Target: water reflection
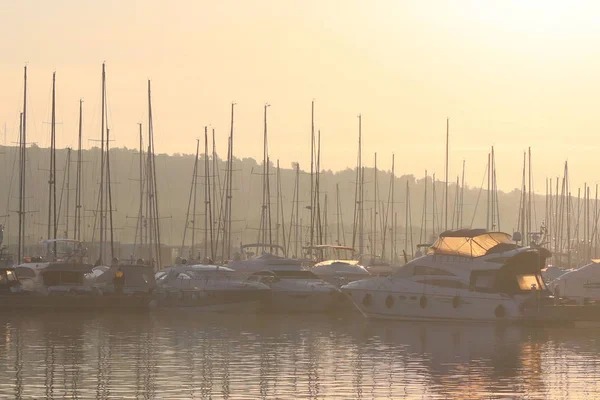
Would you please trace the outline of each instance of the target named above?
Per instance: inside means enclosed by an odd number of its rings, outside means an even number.
[[[148,315],[49,315],[7,316],[0,318],[0,396],[12,398],[113,398],[132,397],[138,399],[171,398],[236,398],[306,398],[310,399],[337,398],[371,399],[376,398],[488,398],[539,397],[569,398],[600,393],[597,382],[600,375],[598,329],[544,331],[482,325],[460,325],[366,321],[358,316],[338,318],[323,316],[234,316],[202,315],[186,312]]]

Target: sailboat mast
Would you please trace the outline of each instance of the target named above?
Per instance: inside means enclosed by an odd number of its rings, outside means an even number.
[[[113,215],[112,198],[111,180],[110,165],[110,130],[107,123],[106,136],[106,164],[107,182],[108,210],[109,218],[110,240],[110,244],[111,260],[115,259],[114,242]]]
[[[392,221],[392,225],[390,231],[390,261],[393,265],[395,258],[395,251],[394,253],[395,245],[395,231],[394,208],[395,195],[394,191],[395,187],[395,154],[392,154],[392,158],[391,181],[391,200],[390,207],[391,211],[390,214]]]
[[[194,168],[194,172],[192,180],[193,199],[192,214],[192,232],[190,252],[190,258],[194,258],[195,248],[195,239],[197,211],[196,212],[197,198],[198,176],[199,148],[200,144],[200,140],[197,138],[197,145],[195,161]]]
[[[105,106],[106,102],[105,97],[105,63],[102,64],[102,69],[101,108],[101,160],[100,183],[99,194],[100,202],[99,206],[100,228],[99,258],[100,263],[102,263],[104,252],[105,231],[104,210],[104,187],[105,165],[105,154],[104,150],[105,138]]]
[[[154,246],[151,252],[151,263],[156,262],[153,266],[160,270],[162,266],[161,258],[161,242],[159,216],[158,212],[159,208],[157,188],[155,154],[153,130],[152,105],[151,100],[151,81],[148,79],[148,127],[149,131],[148,148],[148,160],[149,168],[147,174],[149,178],[148,194],[151,212],[147,214],[150,218],[151,228],[151,233],[149,242]],[[152,256],[156,254],[156,259]]]
[[[377,207],[378,203],[378,194],[377,171],[377,152],[374,155],[374,196],[373,229],[373,236],[372,253],[371,255],[374,260],[377,256],[377,229],[378,211]]]
[[[445,176],[445,194],[444,192],[445,200],[445,209],[444,213],[445,221],[444,230],[447,231],[448,229],[448,183],[449,161],[449,118],[447,118],[446,135],[446,153]]]
[[[314,163],[315,143],[314,120],[314,99],[311,103],[311,150],[310,181],[310,233],[310,255],[312,256],[313,249],[314,243]]]
[[[82,170],[81,172],[82,164],[82,108],[83,100],[80,99],[79,110],[79,119],[78,142],[77,159],[76,178],[75,211],[74,234],[74,239],[80,242],[81,238],[81,184]]]
[[[71,154],[72,150],[69,146],[67,149],[66,173],[67,180],[66,181],[66,203],[65,226],[65,238],[69,238],[69,223],[70,201],[70,193],[71,163]]]
[[[275,244],[279,246],[280,228],[280,210],[281,206],[280,201],[280,170],[279,159],[277,159],[276,166],[276,213],[275,236]],[[277,253],[280,250],[277,248]]]
[[[460,197],[460,214],[459,212],[460,217],[458,220],[458,229],[461,229],[463,224],[464,202],[464,193],[465,171],[465,165],[466,163],[464,159],[463,161],[462,176],[461,182]]]
[[[231,108],[231,119],[230,142],[230,148],[229,167],[228,171],[229,175],[228,182],[228,195],[227,200],[228,208],[227,206],[228,224],[227,249],[227,256],[229,260],[231,257],[231,248],[232,226],[232,197],[233,165],[234,143],[234,109],[235,103],[232,103]]]
[[[299,163],[296,163],[296,179],[295,186],[296,184],[295,190],[296,196],[295,203],[295,256],[296,258],[300,256],[299,246],[301,241],[300,236],[299,210]]]
[[[212,254],[212,230],[210,210],[210,184],[209,173],[210,175],[208,156],[208,134],[207,127],[205,127],[205,135],[204,158],[204,201],[205,205],[204,212],[204,254],[205,258],[208,258],[209,250],[209,239],[210,241],[210,251]],[[210,231],[210,238],[209,235],[209,229]]]
[[[48,210],[48,240],[56,239],[56,196],[55,175],[56,171],[55,162],[55,126],[56,122],[55,117],[55,82],[56,74],[54,71],[52,81],[52,95],[51,128],[50,151],[49,182],[48,180],[49,187]],[[53,249],[55,258],[56,252],[56,242]]]
[[[529,245],[531,240],[532,224],[532,175],[531,146],[528,149],[528,193],[527,216],[527,242]]]
[[[359,123],[359,143],[358,166],[358,172],[359,170],[358,179],[359,194],[358,208],[359,242],[359,255],[361,261],[364,254],[363,223],[363,213],[364,209],[363,204],[363,196],[364,192],[363,188],[364,180],[364,170],[362,166],[362,117],[360,113],[358,117]]]

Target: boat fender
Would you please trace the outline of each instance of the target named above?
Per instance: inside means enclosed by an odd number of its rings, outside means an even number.
[[[394,304],[394,300],[393,296],[389,295],[388,295],[385,301],[387,309],[388,308],[392,308]]]
[[[427,306],[427,301],[428,301],[426,296],[424,295],[423,294],[420,298],[420,307],[422,308],[426,308]]]
[[[362,301],[362,304],[367,307],[369,307],[370,306],[372,302],[372,298],[371,294],[367,293],[364,297]]]
[[[494,312],[496,317],[499,318],[503,318],[506,316],[506,312],[504,306],[502,305],[498,305],[495,310]]]
[[[453,307],[455,309],[461,306],[462,305],[462,301],[460,297],[461,296],[454,296],[452,303]]]

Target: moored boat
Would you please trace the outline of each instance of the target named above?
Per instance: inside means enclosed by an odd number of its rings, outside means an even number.
[[[187,265],[183,264],[172,266],[160,271],[156,274],[157,284],[157,306],[164,308],[194,308],[200,311],[252,312],[257,310],[263,298],[270,291],[267,286],[258,282],[247,282],[245,277],[230,268],[213,265]]]
[[[367,317],[388,319],[445,321],[452,320],[497,321],[513,321],[522,320],[535,299],[537,305],[551,297],[540,272],[551,253],[545,249],[537,247],[520,247],[512,241],[510,235],[500,232],[489,232],[479,229],[444,232],[430,248],[428,254],[409,262],[390,276],[374,278],[350,283],[342,288],[351,298],[357,308]]]

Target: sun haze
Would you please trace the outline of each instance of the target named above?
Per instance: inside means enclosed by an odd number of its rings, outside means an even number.
[[[225,154],[229,121],[229,104],[236,101],[236,156],[261,158],[262,106],[269,102],[270,159],[279,159],[286,168],[295,160],[306,170],[310,153],[310,101],[316,100],[316,128],[322,131],[322,167],[335,171],[356,165],[357,114],[363,115],[364,158],[369,164],[377,151],[382,168],[389,168],[392,151],[397,155],[397,170],[421,176],[425,169],[443,176],[446,117],[450,117],[450,176],[456,176],[466,158],[468,184],[479,186],[490,146],[496,146],[499,189],[510,190],[520,185],[522,152],[532,146],[537,189],[542,191],[544,178],[560,176],[564,160],[570,160],[573,187],[596,182],[597,150],[594,139],[600,123],[597,105],[600,34],[597,2],[523,1],[297,1],[179,1],[168,4],[158,0],[132,1],[106,0],[102,2],[63,0],[5,2],[0,17],[0,49],[3,61],[0,65],[0,131],[6,126],[8,143],[18,140],[18,114],[22,106],[22,66],[29,65],[29,139],[43,147],[48,145],[51,74],[57,70],[58,147],[76,146],[78,99],[84,98],[84,142],[88,148],[99,135],[100,73],[102,61],[107,63],[109,119],[116,146],[137,147],[137,122],[147,123],[146,80],[152,79],[157,152],[192,153],[205,124],[216,128],[219,152]]]

